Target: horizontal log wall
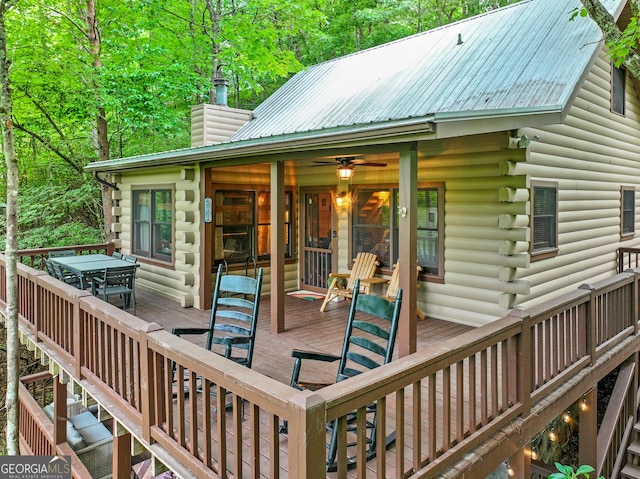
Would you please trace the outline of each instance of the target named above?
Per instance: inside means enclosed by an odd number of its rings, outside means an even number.
[[[444,284],[427,283],[417,291],[419,295],[425,294],[423,307],[428,316],[449,319],[475,325],[484,324],[506,314],[510,305],[502,300],[506,296],[529,293],[528,282],[499,274],[505,268],[510,271],[529,265],[525,253],[528,245],[528,227],[515,222],[506,227],[498,221],[501,216],[515,217],[527,214],[527,178],[523,175],[504,176],[500,166],[506,162],[524,161],[525,157],[523,150],[507,149],[509,139],[507,132],[503,133],[421,143],[419,147],[420,157],[418,182],[445,182]]]
[[[104,404],[119,422],[149,447],[162,448],[175,469],[187,468],[196,477],[210,477],[213,471],[239,471],[247,467],[269,477],[325,477],[323,456],[325,435],[322,424],[335,418],[341,424],[349,412],[360,409],[377,400],[380,424],[397,433],[396,446],[388,452],[379,446],[377,465],[366,463],[380,477],[385,477],[383,463],[398,457],[398,478],[432,477],[452,469],[480,467],[474,471],[488,473],[512,453],[514,448],[486,448],[490,438],[505,437],[518,450],[554,418],[593,387],[605,375],[639,351],[637,304],[640,287],[640,270],[623,273],[494,322],[442,343],[428,351],[421,351],[349,380],[349,388],[340,383],[315,392],[300,392],[253,371],[237,365],[82,292],[62,283],[58,286],[31,268],[19,265],[20,289],[37,292],[31,298],[36,307],[22,309],[20,321],[24,336]],[[60,296],[59,303],[74,303],[72,308],[42,308],[39,301],[46,293]],[[281,420],[290,420],[288,442],[284,446],[277,430]],[[67,333],[41,329],[55,318]],[[286,464],[280,462],[281,447],[288,451]],[[5,276],[4,256],[0,256],[0,277]],[[68,348],[66,335],[73,335],[73,350]],[[346,440],[345,428],[339,426],[341,443]],[[242,428],[246,410],[250,428]],[[202,387],[203,395],[185,393]],[[339,475],[344,475],[346,463],[340,462]],[[412,432],[404,431],[404,424],[414,424]],[[194,427],[202,417],[202,430]],[[231,415],[225,413],[230,401]],[[31,431],[29,437],[43,436]],[[438,399],[445,402],[437,409]]]
[[[167,169],[160,171],[152,171],[146,170],[142,173],[130,173],[118,177],[117,203],[121,213],[117,224],[118,236],[117,243],[123,253],[130,254],[132,250],[132,190],[138,188],[167,188],[173,190],[174,199],[175,226],[172,244],[174,256],[173,264],[164,264],[159,262],[140,260],[144,264],[139,270],[137,276],[138,282],[148,288],[175,299],[184,307],[197,305],[199,300],[198,288],[200,271],[199,257],[201,216],[200,197],[200,171],[198,167],[193,168]]]
[[[418,308],[430,317],[477,325],[484,324],[505,315],[510,304],[502,304],[505,295],[527,294],[529,287],[528,282],[500,276],[501,268],[527,267],[529,259],[521,252],[528,247],[529,232],[526,221],[522,224],[515,222],[508,227],[501,226],[498,220],[501,215],[515,216],[528,214],[527,176],[504,176],[500,166],[506,162],[517,162],[526,160],[524,150],[508,150],[509,134],[505,133],[423,142],[419,144],[418,184],[444,183],[444,284],[420,281],[417,292]],[[298,167],[297,172],[298,186],[327,186],[339,191],[372,185],[398,185],[398,153],[382,153],[375,156],[375,161],[387,162],[386,168],[368,168],[356,166],[356,173],[350,183],[336,186],[335,168]],[[349,208],[339,208],[338,213],[338,272],[349,272]]]
[[[557,181],[558,185],[558,231],[559,251],[556,257],[531,262],[529,268],[519,268],[515,276],[532,284],[529,295],[518,295],[515,303],[525,307],[548,299],[560,293],[570,291],[582,282],[598,280],[612,276],[616,269],[616,251],[620,246],[631,247],[640,245],[640,236],[621,241],[620,228],[621,186],[636,187],[636,231],[640,226],[640,93],[631,81],[627,81],[625,117],[610,111],[610,88],[611,65],[607,57],[601,56],[596,61],[563,124],[523,130],[531,139],[536,134],[540,139],[531,143],[528,162],[515,165],[514,174],[530,175],[531,180]]]

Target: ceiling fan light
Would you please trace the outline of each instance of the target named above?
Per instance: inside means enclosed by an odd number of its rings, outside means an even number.
[[[354,170],[352,166],[348,165],[343,165],[339,167],[338,168],[336,172],[337,175],[340,180],[349,180],[353,177],[354,173]]]

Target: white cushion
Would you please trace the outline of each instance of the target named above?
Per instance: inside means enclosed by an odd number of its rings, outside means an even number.
[[[54,408],[53,403],[51,403],[43,408],[43,410],[48,417],[53,423],[54,412]]]
[[[85,411],[77,415],[70,417],[69,420],[75,428],[79,430],[83,428],[97,424],[98,422],[97,418],[89,411]]]
[[[75,451],[81,450],[87,446],[87,444],[83,438],[80,434],[74,427],[70,421],[67,421],[67,442],[71,448]]]
[[[88,445],[108,439],[113,437],[112,433],[101,423],[98,423],[92,426],[85,427],[79,430],[80,434]]]

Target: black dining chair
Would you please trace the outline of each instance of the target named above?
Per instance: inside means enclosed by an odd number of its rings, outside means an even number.
[[[127,266],[123,267],[106,268],[101,275],[93,275],[91,279],[92,291],[93,295],[102,298],[105,302],[109,302],[109,298],[113,296],[120,296],[123,302],[122,309],[127,309],[131,303],[133,307],[133,315],[136,316],[136,305],[135,286],[136,266]]]
[[[59,264],[44,258],[45,268],[49,275],[65,283],[73,286],[79,289],[82,289],[82,281],[80,277],[74,273],[68,271],[64,271]]]

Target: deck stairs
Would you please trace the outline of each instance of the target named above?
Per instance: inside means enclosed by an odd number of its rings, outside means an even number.
[[[636,422],[631,431],[631,440],[626,449],[626,463],[620,471],[620,477],[623,479],[640,479],[640,421]],[[640,388],[637,393],[636,397],[640,398]],[[638,403],[635,403],[635,410],[638,411]],[[636,419],[638,419],[638,415],[636,415]]]
[[[621,472],[621,477],[624,479],[640,479],[640,422],[635,424],[633,431],[633,435],[635,439],[630,444],[627,449],[627,463],[623,468]]]

